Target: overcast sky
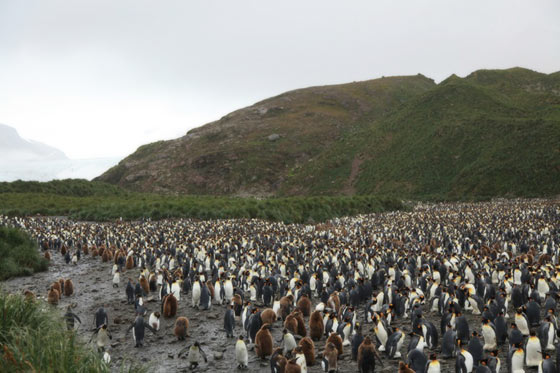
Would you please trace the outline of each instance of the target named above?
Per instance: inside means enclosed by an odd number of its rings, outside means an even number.
[[[439,81],[453,73],[463,76],[477,69],[520,66],[547,73],[560,70],[560,1],[470,0],[412,1],[243,0],[155,1],[91,0],[0,0],[0,122],[15,127],[22,136],[56,146],[72,158],[126,156],[144,143],[181,136],[190,129],[220,118],[229,112],[291,89],[397,75],[423,74]]]

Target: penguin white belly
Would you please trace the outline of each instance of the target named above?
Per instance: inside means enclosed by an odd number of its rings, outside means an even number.
[[[322,302],[321,302],[317,304],[315,308],[315,311],[318,311],[323,312],[325,308],[325,304]]]
[[[256,302],[257,300],[257,295],[256,290],[254,286],[251,286],[250,291],[250,299],[252,302]]]
[[[111,357],[109,353],[108,352],[104,352],[103,356],[103,360],[106,364],[110,364],[111,360]]]
[[[467,373],[471,373],[473,371],[474,361],[472,355],[467,351],[466,351],[462,353],[465,358],[465,365],[467,369]]]
[[[432,303],[431,312],[438,312],[439,308],[439,298],[435,298],[433,302]]]
[[[190,348],[188,359],[190,363],[197,363],[198,365],[200,358],[200,353],[198,348]]]
[[[171,287],[171,291],[176,299],[178,300],[176,301],[180,301],[181,293],[180,285],[177,283],[173,283]]]
[[[109,342],[109,338],[106,332],[103,332],[101,329],[98,333],[97,342],[97,346],[102,348],[106,346]]]
[[[244,307],[246,308],[242,311],[241,318],[241,323],[242,327],[245,327],[245,323],[249,315],[248,314],[249,310],[248,307]]]
[[[384,299],[384,295],[385,294],[381,293],[377,295],[376,303],[373,308],[373,311],[376,312],[380,312],[382,308]]]
[[[215,302],[219,304],[222,302],[221,295],[221,287],[220,283],[216,283],[214,293],[214,298]]]
[[[385,329],[382,325],[378,324],[378,325],[375,330],[377,338],[378,338],[381,344],[379,347],[379,351],[385,351],[385,347],[388,337],[387,333]]]
[[[491,326],[483,325],[482,330],[483,337],[485,342],[483,349],[488,351],[493,350],[497,348],[496,340],[496,336],[494,331]]]
[[[243,367],[247,367],[248,365],[248,354],[247,349],[245,344],[242,340],[238,340],[236,343],[236,347],[235,351],[236,355],[236,359],[239,366]]]
[[[479,311],[478,303],[473,298],[469,297],[468,299],[469,305],[470,306],[469,309],[472,310],[472,314],[475,315],[480,315],[481,313],[480,309]]]
[[[401,356],[401,352],[400,352],[402,345],[404,341],[404,333],[403,336],[397,343],[396,350],[394,357],[396,358],[400,358]]]
[[[224,289],[225,297],[228,302],[233,298],[233,286],[231,282],[232,281],[229,281],[225,283]]]
[[[527,343],[526,348],[526,366],[531,367],[538,366],[542,360],[541,346],[538,337],[530,337]]]
[[[331,331],[336,332],[338,330],[338,326],[339,324],[336,318],[333,321]]]
[[[200,284],[197,282],[195,282],[193,286],[192,293],[192,307],[198,307],[200,303],[200,299],[201,291]]]
[[[314,293],[312,294],[316,294],[316,281],[314,277],[311,277],[310,282],[310,290]]]
[[[351,327],[349,326],[345,326],[343,330],[344,336],[343,346],[349,346],[351,343],[349,339]]]
[[[515,271],[514,274],[514,284],[517,285],[521,285],[521,272],[519,271]]]
[[[553,325],[551,324],[550,324],[548,329],[547,342],[546,350],[555,350],[554,342],[555,336],[555,329]]]
[[[516,325],[517,325],[519,330],[521,331],[523,335],[529,335],[530,332],[528,327],[527,320],[523,317],[518,317],[517,314],[515,318]]]
[[[276,315],[279,315],[280,306],[280,302],[278,301],[274,301],[273,306],[272,308]]]
[[[304,354],[297,354],[296,357],[296,364],[298,364],[299,365],[301,369],[301,373],[307,373],[307,368],[305,356]]]
[[[540,297],[544,299],[545,295],[549,292],[549,287],[546,281],[539,279],[538,283],[538,287],[537,289],[539,293]]]
[[[297,344],[293,335],[289,333],[284,336],[284,343],[283,354],[285,355],[288,353],[286,352],[291,352],[293,349],[297,347]]]
[[[119,272],[116,272],[113,277],[113,284],[115,285],[119,285],[120,283],[120,276]]]
[[[440,373],[441,371],[440,367],[440,363],[437,361],[435,362],[430,362],[427,369],[426,373]]]
[[[524,354],[522,353],[515,352],[512,357],[512,373],[525,373],[525,370],[523,369],[524,359]]]
[[[154,313],[152,313],[149,318],[149,325],[157,331],[159,330],[160,326],[160,322],[158,318],[156,317]]]

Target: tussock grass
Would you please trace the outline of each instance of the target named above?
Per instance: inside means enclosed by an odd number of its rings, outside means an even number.
[[[0,352],[0,363],[3,372],[20,372],[25,371],[48,372],[108,372],[109,368],[102,360],[100,355],[78,341],[74,332],[67,331],[61,317],[44,302],[28,299],[19,295],[10,295],[0,292],[0,313],[2,313],[2,320],[0,324],[0,344],[3,348]]]
[[[20,295],[7,294],[0,289],[0,313],[2,317],[0,321],[0,371],[7,372],[110,372],[110,368],[102,359],[102,355],[81,341],[74,331],[67,331],[59,312],[44,302],[32,299],[28,299]],[[146,368],[124,362],[120,368],[120,372],[128,372],[141,373],[147,371]]]
[[[61,183],[59,188],[51,193],[41,192],[10,192],[0,193],[0,214],[15,216],[41,215],[46,216],[69,216],[77,220],[106,221],[118,219],[133,220],[145,218],[157,219],[172,218],[217,219],[232,218],[253,218],[290,223],[299,223],[320,222],[336,217],[401,209],[404,205],[396,198],[370,196],[304,197],[271,198],[263,199],[208,196],[177,196],[135,193],[130,192],[110,194],[103,188],[91,195],[79,196],[67,191],[73,189]],[[33,185],[33,190],[49,190],[39,185]],[[68,180],[67,183],[74,184],[75,180]],[[30,190],[30,187],[24,186],[22,190]],[[5,190],[12,189],[4,186]]]
[[[48,262],[40,254],[37,248],[37,245],[32,238],[22,231],[14,228],[0,227],[0,280],[4,280],[11,277],[30,275],[36,272],[47,270]]]

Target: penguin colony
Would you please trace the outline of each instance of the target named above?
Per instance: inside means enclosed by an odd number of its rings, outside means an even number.
[[[315,226],[289,225],[251,220],[195,221],[187,220],[123,223],[84,223],[44,218],[0,218],[0,224],[17,226],[30,232],[53,261],[58,250],[68,266],[78,266],[85,255],[107,263],[107,283],[121,291],[123,301],[130,307],[131,349],[159,343],[156,337],[144,333],[147,328],[154,334],[168,333],[178,342],[171,355],[177,367],[211,369],[213,355],[206,355],[205,335],[197,335],[193,315],[202,315],[198,322],[213,323],[225,339],[233,361],[228,361],[228,368],[261,372],[265,361],[271,372],[368,372],[383,371],[435,373],[440,372],[480,373],[485,372],[558,372],[560,352],[557,316],[560,279],[560,208],[557,202],[540,200],[519,200],[469,204],[418,205],[412,212],[396,212],[336,219]],[[111,360],[112,327],[102,301],[94,317],[94,339],[104,359]],[[64,297],[80,291],[68,278],[45,284],[45,297],[54,307]],[[65,316],[69,329],[77,327],[74,322],[92,315],[78,315],[69,307]],[[220,320],[203,318],[205,313],[219,312]]]

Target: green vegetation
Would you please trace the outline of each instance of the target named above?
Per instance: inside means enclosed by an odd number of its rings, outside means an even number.
[[[436,84],[430,79],[420,75],[409,77],[394,77],[323,87],[312,87],[285,93],[232,113],[217,121],[191,131],[185,136],[179,139],[155,143],[140,147],[137,151],[100,176],[98,180],[113,183],[137,192],[173,193],[206,195],[279,196],[308,195],[307,184],[298,172],[306,164],[315,162],[316,157],[332,148],[345,134],[357,132],[356,124],[364,118],[378,118],[416,96],[433,88]],[[279,192],[286,179],[291,174],[297,175],[293,190]],[[273,141],[268,138],[274,134],[278,135]]]
[[[348,133],[333,147],[327,150],[291,177],[282,190],[288,194],[294,185],[307,185],[305,193],[330,195],[340,193],[348,179],[353,162],[360,160],[359,172],[353,183],[355,193],[397,196],[401,198],[421,200],[477,200],[495,197],[548,197],[560,194],[560,81],[557,74],[547,75],[519,68],[502,71],[488,70],[478,71],[463,79],[453,76],[432,89],[415,97],[380,118],[363,118],[356,125],[356,133]]]
[[[392,77],[332,86],[307,88],[285,93],[232,113],[217,121],[193,130],[186,137],[142,147],[99,178],[134,191],[223,195],[309,196],[324,195],[385,195],[424,200],[473,200],[497,197],[548,197],[560,194],[560,72],[548,75],[521,68],[503,70],[478,70],[463,79],[453,75],[439,84],[423,76]],[[272,133],[280,135],[274,142],[267,139]]]
[[[172,196],[149,194],[130,193],[116,196],[99,195],[80,197],[41,193],[0,193],[0,214],[15,216],[44,215],[53,216],[67,216],[81,220],[104,221],[117,219],[134,220],[144,218],[158,219],[169,218],[219,219],[226,218],[254,218],[291,223],[319,222],[335,217],[400,209],[403,207],[400,201],[392,198],[381,198],[370,196],[336,197],[303,197],[262,199],[203,196]]]
[[[48,266],[47,260],[42,257],[37,249],[37,245],[27,234],[20,230],[14,228],[0,227],[0,281],[12,277],[29,275],[39,271],[45,271]]]
[[[101,355],[78,340],[76,334],[72,331],[67,331],[60,314],[44,302],[26,298],[20,295],[9,295],[0,290],[0,311],[2,318],[0,325],[0,344],[3,348],[0,352],[0,364],[2,372],[110,372],[110,368],[103,362]],[[141,372],[144,370],[134,367],[124,368],[124,365],[120,371]]]
[[[117,196],[127,194],[126,191],[114,185],[102,182],[94,181],[91,182],[84,179],[66,179],[64,180],[55,180],[47,182],[23,181],[20,180],[12,182],[0,182],[0,193],[40,193],[60,195],[80,197],[97,195],[98,196]]]

